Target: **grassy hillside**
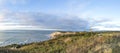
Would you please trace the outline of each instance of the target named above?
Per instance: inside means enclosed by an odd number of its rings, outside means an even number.
[[[28,44],[20,45],[15,44],[4,47],[1,47],[0,49],[0,53],[120,53],[120,32],[77,32],[74,34],[68,34],[70,35],[66,34],[68,35],[59,36],[53,39],[51,39],[47,41],[40,42]]]

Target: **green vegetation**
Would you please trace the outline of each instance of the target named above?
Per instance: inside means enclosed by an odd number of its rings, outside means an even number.
[[[120,53],[120,32],[76,32],[75,34],[71,34],[67,35],[59,36],[53,39],[51,39],[47,41],[33,43],[21,45],[17,45],[17,44],[10,45],[3,47],[0,48],[0,53]]]

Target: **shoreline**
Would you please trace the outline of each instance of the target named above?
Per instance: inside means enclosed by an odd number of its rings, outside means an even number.
[[[9,45],[4,47],[0,47],[0,52],[5,53],[7,51],[11,52],[12,53],[48,53],[52,52],[52,53],[56,52],[59,53],[57,52],[64,53],[82,53],[84,51],[85,53],[90,52],[94,53],[96,52],[98,53],[102,51],[103,52],[111,53],[116,51],[119,52],[118,49],[120,49],[119,46],[120,48],[119,44],[120,45],[119,41],[120,39],[120,32],[73,32],[75,33],[74,35],[72,31],[71,35],[69,31],[69,33],[67,32],[62,32],[61,34],[57,33],[59,34],[53,34],[57,32],[55,32],[53,33],[52,34],[57,37],[53,38],[52,38],[48,40],[39,42],[35,42],[27,44],[21,44],[23,45],[17,44]],[[104,47],[101,46],[106,46]],[[116,47],[117,45],[117,49]],[[102,49],[104,50],[101,50]]]
[[[39,41],[27,43],[20,44],[22,43],[19,44],[19,43],[15,45],[19,45],[29,44],[27,45],[34,43],[44,42],[47,41],[57,38],[58,35],[58,37],[66,35],[73,35],[77,33],[79,34],[86,33],[91,33],[92,32],[83,31],[82,32],[80,31],[81,32],[77,31],[78,32],[70,31],[56,31],[48,35],[45,36],[49,36],[49,39]],[[120,31],[92,31],[93,34],[94,33],[111,33],[118,32],[116,33],[120,32]],[[9,46],[9,45],[4,45],[6,46],[0,46],[0,47],[4,47]],[[9,44],[12,45],[13,45],[15,44]],[[54,37],[55,35],[56,37]]]

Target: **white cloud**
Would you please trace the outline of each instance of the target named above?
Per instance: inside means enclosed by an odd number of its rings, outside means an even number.
[[[15,5],[18,4],[26,4],[27,0],[0,0],[0,5],[4,5],[8,3],[11,4]]]
[[[14,26],[10,25],[12,26],[0,25],[0,30],[62,30],[60,29],[49,29],[41,28],[37,26],[28,26],[16,25],[12,25]]]
[[[1,13],[0,16],[0,22],[4,17]]]
[[[18,3],[22,4],[25,4],[27,0],[18,0],[20,1],[16,0],[11,0],[9,1],[13,4],[20,4]]]
[[[99,30],[102,31],[120,31],[120,28],[116,27],[111,27],[99,26],[95,26],[91,28],[94,29],[95,29],[99,31]]]
[[[112,20],[108,21],[98,22],[94,23],[96,24],[92,26],[92,29],[97,30],[101,30],[114,31],[120,31],[120,24],[119,26],[120,22],[116,21],[110,21]]]
[[[8,28],[8,30],[11,29],[28,29],[26,30],[31,29],[42,29],[40,30],[46,29],[44,30],[49,29],[47,30],[54,29],[52,30],[57,29],[72,30],[87,30],[88,29],[88,25],[89,25],[88,21],[81,19],[75,16],[63,16],[65,15],[61,16],[53,15],[41,13],[35,13],[23,12],[17,13],[19,12],[15,13],[4,13],[4,15],[1,21],[0,22],[1,29],[0,30],[4,30],[3,29],[7,30]]]
[[[42,15],[35,13],[36,14],[32,13],[12,13],[11,10],[10,10],[6,8],[0,9],[0,21],[1,29],[4,28],[2,29],[7,29],[20,28],[18,29],[24,28],[25,30],[25,28],[29,29],[33,28],[35,29],[38,27],[34,28],[34,25],[38,25],[39,27],[39,29],[43,29],[43,27],[45,27],[44,29],[51,27],[52,28],[62,28],[62,29],[66,28],[70,29],[71,28],[75,29],[80,28],[83,23],[84,27],[83,25],[84,28],[82,29],[87,28],[88,25],[92,25],[93,30],[94,29],[101,30],[119,30],[120,23],[119,21],[119,17],[115,16],[114,15],[112,19],[109,15],[104,14],[106,15],[102,15],[105,13],[100,13],[99,15],[99,11],[95,9],[86,9],[88,6],[89,8],[89,6],[93,0],[71,0],[65,5],[66,7],[66,9],[65,10],[61,9],[57,10],[59,14],[60,13],[61,14],[61,12],[64,13],[68,14],[67,16],[69,17],[68,18],[62,15],[60,16],[62,17],[57,18],[55,15],[56,18],[52,18],[55,17],[52,15],[53,16],[49,15],[51,16],[47,15],[43,15],[43,18]],[[29,0],[0,0],[0,5],[3,5],[7,3],[15,5],[18,4],[27,4],[25,3]],[[80,22],[83,21],[78,19],[83,19],[83,18],[87,20],[87,21]],[[113,20],[111,21],[107,21],[109,22],[104,21],[107,19]],[[55,14],[53,13],[57,11],[53,11],[49,13],[51,13]],[[80,16],[76,18],[77,17],[74,17],[75,16]],[[105,20],[103,21],[101,23],[101,20]],[[90,22],[89,24],[86,22]],[[71,16],[69,16],[68,15],[71,15]],[[85,26],[84,23],[84,22],[85,22]],[[17,26],[12,26],[15,25]],[[72,16],[72,14],[73,16],[72,18]],[[84,10],[85,9],[87,10]],[[113,19],[114,18],[116,19]],[[29,26],[26,26],[27,25]]]
[[[52,29],[46,28],[42,26],[38,26],[26,25],[20,25],[20,23],[14,23],[4,22],[6,23],[2,22],[4,23],[0,23],[0,30],[62,30],[60,29]]]
[[[88,8],[91,3],[91,1],[94,1],[92,0],[68,0],[68,2],[66,2],[65,6],[64,4],[65,9],[55,10],[50,13],[59,14],[66,14],[75,16],[79,16],[81,18],[86,18],[88,16],[84,14],[84,15],[82,14],[86,12],[85,8],[86,10],[87,6]]]
[[[5,1],[6,0],[0,0],[0,5],[3,5]]]

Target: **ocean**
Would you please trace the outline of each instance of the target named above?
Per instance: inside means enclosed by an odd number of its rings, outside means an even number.
[[[7,30],[5,31],[0,31],[0,46],[4,46],[14,44],[23,44],[27,43],[38,42],[48,40],[50,39],[50,36],[49,35],[55,31],[40,30]]]

